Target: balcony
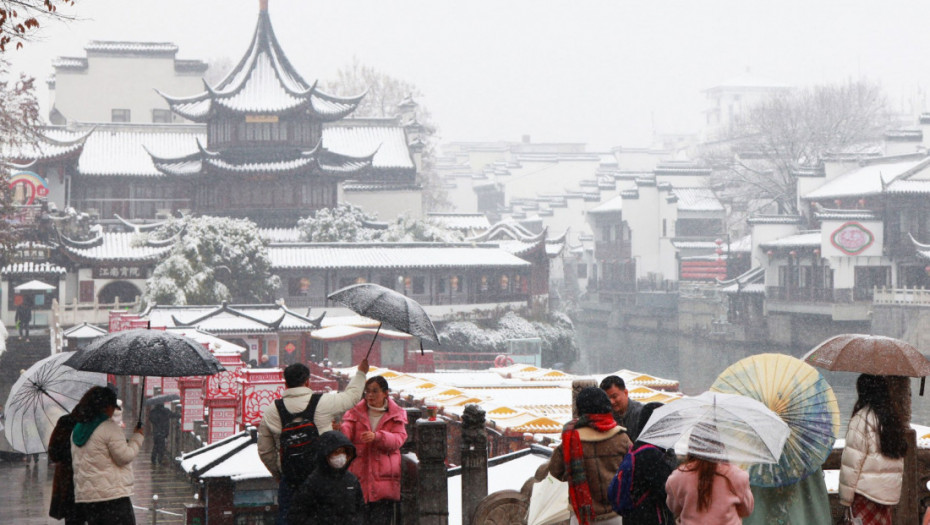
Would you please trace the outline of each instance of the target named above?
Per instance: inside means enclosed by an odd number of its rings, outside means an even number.
[[[868,299],[859,299],[862,294],[852,289],[777,287],[766,287],[766,297],[765,308],[768,313],[778,313],[828,316],[835,321],[866,321],[870,320],[871,298],[871,290]]]

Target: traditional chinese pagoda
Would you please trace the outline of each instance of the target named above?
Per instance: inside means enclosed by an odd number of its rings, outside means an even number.
[[[343,127],[327,134],[324,125],[342,120],[354,111],[363,95],[347,98],[330,95],[303,79],[288,60],[276,38],[268,15],[267,0],[260,2],[258,22],[248,50],[232,71],[220,83],[193,97],[177,98],[162,94],[175,114],[206,126],[206,143],[196,139],[196,146],[189,154],[173,156],[150,152],[154,165],[160,173],[191,186],[192,207],[198,214],[247,217],[263,225],[291,225],[314,210],[336,206],[340,181],[357,180],[414,184],[416,171],[400,127],[402,158],[399,163],[389,150],[377,163],[378,150],[386,141],[368,125],[363,132],[348,130],[354,137],[345,137],[347,129]],[[388,148],[398,148],[397,140],[388,141]]]

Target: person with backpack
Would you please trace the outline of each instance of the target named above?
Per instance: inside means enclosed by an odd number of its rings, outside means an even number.
[[[675,522],[674,516],[666,504],[666,481],[677,465],[674,454],[648,443],[637,440],[621,462],[617,475],[611,483],[608,492],[611,505],[615,512],[622,516],[624,525],[669,525]],[[654,410],[664,404],[657,402],[651,402],[643,406],[637,428],[644,428]]]
[[[362,488],[357,477],[348,469],[356,457],[356,449],[345,435],[337,431],[329,431],[319,437],[318,450],[315,456],[316,465],[312,472],[300,486],[295,495],[287,517],[287,525],[361,525],[364,521],[364,501]]]
[[[359,363],[357,372],[343,392],[314,393],[309,386],[310,372],[306,365],[299,363],[292,364],[285,368],[284,375],[286,389],[281,397],[264,410],[262,421],[259,426],[257,446],[260,459],[279,484],[277,525],[285,525],[291,500],[294,493],[316,466],[315,454],[319,437],[322,433],[331,431],[333,419],[355,405],[361,397],[369,367],[368,360],[364,359]]]
[[[576,408],[581,417],[566,424],[562,433],[562,442],[553,452],[548,465],[548,471],[556,479],[568,482],[572,524],[587,525],[594,523],[602,525],[622,525],[621,519],[612,509],[607,496],[608,488],[631,444],[625,432],[616,423],[611,412],[611,403],[606,393],[599,388],[589,387],[580,391],[576,399]]]
[[[368,379],[365,385],[365,398],[344,414],[341,430],[355,446],[358,454],[358,460],[352,465],[351,470],[361,482],[365,499],[365,523],[369,525],[391,525],[394,521],[396,506],[400,499],[401,458],[400,449],[407,439],[407,413],[390,398],[388,383],[382,376],[375,376]]]

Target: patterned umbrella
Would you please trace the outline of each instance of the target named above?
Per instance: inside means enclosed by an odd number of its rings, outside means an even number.
[[[840,426],[840,416],[838,404],[833,390],[816,369],[796,358],[787,355],[774,353],[755,355],[739,361],[723,371],[711,387],[713,391],[747,396],[760,401],[778,415],[789,427],[790,433],[779,461],[773,464],[749,466],[750,481],[752,485],[764,487],[779,487],[792,484],[802,479],[820,467],[830,453]]]
[[[13,386],[7,399],[5,410],[6,426],[4,430],[6,439],[14,450],[28,454],[45,452],[52,431],[59,417],[70,412],[87,390],[94,386],[106,386],[106,374],[78,371],[64,364],[74,353],[68,352],[54,355],[38,361],[22,374]]]

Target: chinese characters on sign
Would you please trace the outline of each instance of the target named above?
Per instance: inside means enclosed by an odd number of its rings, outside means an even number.
[[[860,254],[870,247],[874,241],[874,236],[871,232],[858,222],[847,222],[834,231],[831,237],[831,242],[833,246],[846,255],[856,255]]]
[[[93,278],[97,279],[118,278],[138,279],[145,278],[145,274],[141,267],[131,266],[108,267],[105,266],[101,267],[93,267]]]

